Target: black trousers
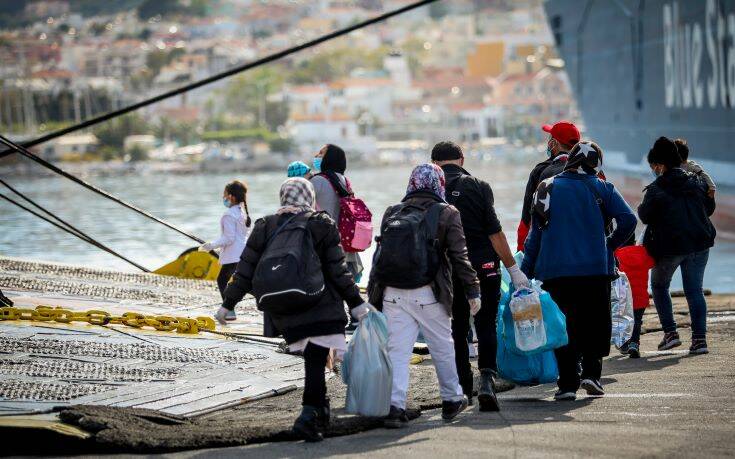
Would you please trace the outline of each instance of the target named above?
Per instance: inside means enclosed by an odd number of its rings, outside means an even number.
[[[221,265],[221,269],[217,278],[217,284],[221,295],[224,301],[224,292],[231,276],[235,273],[237,267],[237,263],[230,263]]]
[[[602,370],[602,358],[609,355],[612,323],[610,298],[611,284],[609,276],[582,276],[552,279],[543,283],[543,288],[549,293],[565,315],[569,344],[555,351],[559,370],[558,387],[563,391],[575,391],[579,388],[581,379],[600,379]],[[581,376],[577,371],[580,361],[582,366]]]
[[[478,369],[490,369],[497,373],[496,353],[497,349],[496,324],[500,292],[501,277],[497,275],[488,277],[480,275],[481,299],[482,307],[474,318],[474,322],[478,346]],[[455,293],[452,308],[452,335],[454,342],[456,364],[461,387],[466,396],[471,397],[473,392],[473,376],[469,356],[467,339],[470,328],[470,313],[469,304],[465,295],[463,285],[455,278],[453,283]]]
[[[634,326],[630,342],[634,342],[640,345],[640,338],[642,326],[643,318],[646,309],[638,309],[634,311]]]
[[[329,349],[310,342],[305,348],[303,353],[305,372],[305,383],[302,404],[319,408],[326,406],[326,391],[325,368],[329,353]]]

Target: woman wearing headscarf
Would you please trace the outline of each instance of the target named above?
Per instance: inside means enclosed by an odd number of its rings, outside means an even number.
[[[402,427],[408,420],[405,412],[409,375],[409,362],[417,335],[421,332],[429,348],[439,381],[443,419],[451,420],[467,407],[468,401],[459,383],[455,360],[454,345],[451,332],[451,318],[453,295],[452,272],[460,279],[474,316],[481,306],[479,281],[468,259],[466,244],[459,211],[445,202],[445,177],[441,168],[433,164],[423,164],[416,167],[411,174],[406,194],[401,203],[388,208],[383,217],[381,227],[381,244],[387,244],[387,225],[394,227],[415,217],[432,230],[430,246],[439,260],[435,274],[427,270],[427,283],[416,288],[396,287],[402,285],[408,273],[400,268],[393,277],[387,274],[390,270],[382,271],[384,265],[380,254],[376,255],[368,289],[371,302],[381,309],[387,318],[389,331],[388,349],[393,369],[393,378],[390,413],[383,423],[390,428]],[[416,254],[408,253],[400,258],[412,259]]]
[[[357,318],[367,314],[369,307],[360,296],[359,290],[345,264],[338,231],[332,219],[326,213],[314,211],[314,189],[310,182],[302,178],[290,178],[283,183],[280,190],[280,207],[276,213],[257,220],[238,264],[237,269],[226,289],[224,302],[218,314],[223,316],[248,293],[252,292],[254,275],[259,261],[274,233],[291,219],[296,221],[304,218],[321,265],[314,268],[321,269],[325,280],[326,289],[318,303],[306,311],[287,314],[269,313],[274,325],[283,335],[291,351],[304,353],[305,381],[302,412],[294,424],[294,431],[308,441],[319,441],[330,420],[330,410],[326,389],[324,369],[331,349],[335,350],[338,357],[346,350],[344,331],[347,321],[342,301],[347,302],[353,316]]]
[[[346,155],[343,149],[333,144],[328,144],[321,148],[314,158],[313,165],[314,175],[310,179],[316,194],[316,208],[327,212],[335,222],[339,222],[340,210],[340,198],[352,195],[352,190],[348,180],[344,175],[347,167]],[[358,283],[364,270],[359,254],[355,252],[350,252],[345,254],[346,263],[348,268]]]
[[[564,171],[560,174],[541,182],[534,197],[532,227],[525,244],[525,256],[521,268],[528,277],[539,279],[566,316],[569,344],[555,351],[559,369],[557,400],[574,400],[580,385],[589,395],[602,396],[604,392],[601,382],[602,358],[609,354],[612,324],[610,307],[611,281],[615,275],[615,262],[613,251],[622,245],[634,232],[637,220],[631,209],[613,185],[598,178],[603,157],[602,149],[595,142],[582,141],[573,148]],[[610,219],[615,220],[616,229],[606,237],[606,227]],[[579,358],[583,360],[581,379],[577,369]]]

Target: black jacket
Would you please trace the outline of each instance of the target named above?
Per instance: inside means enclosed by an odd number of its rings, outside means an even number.
[[[638,215],[642,222],[648,225],[644,237],[644,246],[655,259],[672,256],[684,255],[704,250],[713,246],[716,232],[709,218],[715,210],[715,201],[707,195],[707,185],[702,179],[679,168],[675,168],[666,172],[645,188],[643,201],[638,208]]]
[[[560,152],[554,158],[550,158],[536,165],[530,174],[527,183],[524,196],[521,220],[526,226],[530,225],[532,215],[533,203],[533,197],[541,181],[557,175],[563,171],[567,161],[568,156],[568,152]]]
[[[348,320],[343,306],[343,298],[351,309],[363,303],[359,290],[345,264],[344,253],[341,247],[339,232],[334,222],[326,212],[316,212],[310,216],[307,226],[312,236],[316,252],[320,259],[327,287],[320,303],[303,313],[291,315],[283,315],[269,314],[276,328],[281,331],[287,342],[291,343],[307,337],[343,333]],[[290,217],[290,213],[281,215],[271,215],[256,221],[240,259],[237,269],[225,291],[224,306],[233,306],[252,290],[252,280],[256,267],[270,237],[280,224]]]
[[[492,189],[488,183],[470,175],[466,170],[456,165],[450,164],[442,167],[445,173],[447,201],[456,207],[460,211],[462,226],[464,230],[469,258],[476,270],[482,265],[488,262],[499,262],[499,257],[495,252],[488,236],[501,232],[502,227],[494,208],[494,199]]]
[[[453,206],[446,206],[439,215],[437,238],[445,256],[441,257],[441,267],[431,285],[434,294],[437,300],[444,306],[451,317],[454,294],[452,278],[453,273],[464,287],[467,298],[476,298],[480,296],[480,288],[476,273],[468,259],[465,238],[459,213]],[[435,203],[444,202],[431,192],[417,191],[407,195],[402,202],[411,204],[426,209]],[[372,270],[368,286],[369,302],[382,311],[385,286],[376,279]],[[394,206],[390,206],[384,213],[381,224],[381,229],[386,220],[393,212]]]

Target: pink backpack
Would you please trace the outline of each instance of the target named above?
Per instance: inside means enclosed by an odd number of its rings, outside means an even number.
[[[341,196],[340,192],[326,176],[335,191],[339,196],[340,210],[338,225],[342,246],[345,252],[361,252],[370,247],[373,238],[372,215],[367,206],[362,199],[355,197],[349,181],[345,177],[347,193],[349,193],[345,196]]]

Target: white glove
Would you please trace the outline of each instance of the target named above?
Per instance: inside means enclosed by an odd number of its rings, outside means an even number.
[[[212,250],[213,248],[211,243],[206,243],[202,245],[201,245],[198,250],[204,252],[208,252]]]
[[[366,302],[354,308],[350,311],[352,318],[358,321],[362,320],[370,311],[378,311],[370,304]]]
[[[513,284],[516,290],[523,288],[530,288],[530,283],[526,275],[521,271],[519,266],[516,264],[507,269],[509,273]]]
[[[480,311],[481,307],[481,299],[482,298],[478,297],[477,298],[469,299],[468,301],[470,308],[471,315],[474,316]]]

